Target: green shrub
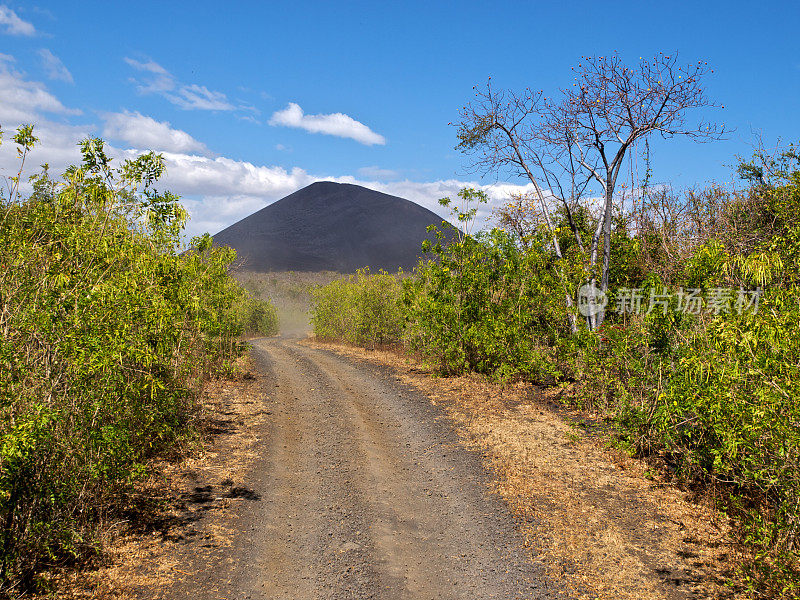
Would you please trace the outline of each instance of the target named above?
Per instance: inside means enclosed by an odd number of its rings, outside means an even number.
[[[470,236],[445,223],[442,229],[433,228],[438,242],[426,244],[424,249],[435,254],[437,259],[419,265],[414,278],[405,281],[406,345],[429,360],[443,373],[453,374],[474,371],[503,379],[521,377],[542,381],[551,381],[562,376],[562,366],[557,355],[556,342],[569,334],[569,318],[564,300],[566,292],[556,274],[556,258],[548,249],[544,233],[529,236],[523,245],[511,235],[499,229]],[[454,210],[459,222],[466,223],[474,214],[468,203],[487,201],[484,193],[465,189],[460,195],[467,204],[464,212]],[[568,261],[561,261],[563,270],[569,273],[572,269]],[[449,205],[449,199],[442,199],[443,205]]]
[[[240,316],[244,333],[251,335],[270,336],[277,334],[279,329],[278,324],[278,315],[275,307],[270,301],[251,297],[247,297],[241,303],[239,309],[241,314]]]
[[[672,311],[605,323],[598,337],[575,356],[583,365],[583,396],[617,419],[620,435],[640,454],[662,454],[683,482],[714,486],[721,506],[736,521],[739,540],[753,551],[744,573],[753,588],[768,597],[800,597],[800,354],[800,286],[800,172],[795,168],[772,169],[773,177],[768,183],[762,180],[742,193],[731,193],[715,220],[718,228],[711,239],[695,247],[677,271],[678,280],[669,283],[698,287],[708,295],[714,286],[750,289],[763,287],[757,313],[732,311],[694,316]],[[782,167],[798,159],[791,152],[783,156]]]
[[[178,242],[185,214],[173,195],[156,193],[151,186],[164,171],[163,158],[150,152],[113,169],[100,140],[82,141],[83,165],[70,168],[60,181],[52,180],[46,171],[32,178],[33,194],[24,200],[17,194],[19,177],[13,179],[12,194],[0,203],[0,533],[2,537],[0,584],[2,591],[32,581],[39,567],[78,558],[94,548],[93,527],[109,507],[109,501],[145,472],[147,459],[188,435],[202,380],[213,373],[228,372],[241,349],[239,319],[233,307],[244,293],[226,273],[235,253],[227,249],[212,248],[209,236],[195,240],[192,250],[179,255]],[[36,140],[28,126],[14,136],[23,158]]]
[[[402,288],[400,281],[403,272],[393,275],[383,271],[372,275],[366,267],[344,279],[335,280],[328,284],[317,288],[312,292],[313,301],[311,321],[315,335],[321,339],[340,339],[351,343],[373,348],[377,345],[393,344],[401,340],[403,325],[403,314],[400,301]]]

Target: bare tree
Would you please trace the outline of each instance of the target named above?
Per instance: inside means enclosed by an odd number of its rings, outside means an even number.
[[[534,126],[538,124],[545,110],[541,92],[533,92],[529,89],[520,95],[511,92],[497,92],[492,88],[490,80],[485,91],[476,89],[476,102],[462,110],[458,134],[460,141],[458,148],[476,157],[472,166],[477,170],[488,172],[511,167],[516,174],[526,177],[534,186],[534,195],[539,205],[539,212],[551,235],[555,254],[561,260],[563,256],[552,218],[549,198],[535,173],[541,174],[545,182],[550,172],[545,164],[545,151],[536,141]],[[525,220],[521,213],[528,197],[517,199],[519,206],[512,211],[518,214],[512,218],[518,230]],[[573,305],[572,296],[568,289],[563,270],[558,271],[565,294],[565,301],[570,310]],[[574,314],[569,313],[570,326],[574,333],[577,329]]]
[[[535,229],[537,225],[543,221],[543,216],[538,204],[538,200],[534,199],[530,193],[512,193],[508,201],[503,205],[493,209],[491,217],[497,222],[500,227],[513,233],[519,240],[522,247],[526,250],[530,248],[529,237]]]
[[[660,54],[651,60],[641,60],[636,67],[626,67],[615,53],[607,57],[584,57],[575,69],[573,87],[561,90],[557,100],[545,98],[542,93],[527,89],[521,94],[493,89],[490,80],[485,89],[476,89],[476,99],[462,110],[458,133],[460,149],[474,157],[473,167],[486,173],[508,170],[529,180],[533,185],[545,223],[552,233],[555,253],[561,259],[562,254],[553,225],[550,206],[553,201],[561,203],[579,249],[583,252],[590,283],[595,284],[599,276],[601,291],[607,292],[610,266],[612,218],[616,200],[615,194],[626,155],[637,141],[656,134],[667,138],[680,135],[700,141],[719,139],[725,132],[724,127],[702,121],[690,124],[685,115],[690,109],[714,106],[706,97],[701,82],[710,70],[704,61],[678,67],[677,56]],[[592,182],[600,188],[601,207],[589,247],[585,246],[572,215],[578,202],[585,201]],[[602,250],[602,266],[598,273],[598,260]],[[590,320],[589,325],[594,329],[600,322]]]

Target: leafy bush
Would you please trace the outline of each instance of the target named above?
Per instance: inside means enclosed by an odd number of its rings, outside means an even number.
[[[729,313],[695,330],[681,349],[679,365],[670,380],[654,422],[669,447],[679,449],[682,465],[727,486],[730,494],[729,512],[739,520],[743,539],[755,550],[754,575],[759,582],[771,585],[773,592],[791,596],[800,595],[800,413],[800,315],[798,277],[800,266],[800,170],[788,170],[769,184],[762,182],[734,203],[734,211],[744,203],[753,208],[753,195],[761,199],[749,216],[760,225],[748,231],[748,250],[730,257],[720,269],[730,282],[749,287],[764,286],[757,315]]]
[[[569,320],[564,300],[566,293],[556,271],[555,257],[546,249],[547,237],[542,231],[526,237],[524,242],[500,229],[471,236],[444,222],[441,229],[435,228],[437,243],[426,243],[423,249],[436,254],[436,259],[420,265],[414,278],[405,281],[406,345],[432,362],[441,372],[451,374],[474,371],[503,379],[521,377],[537,380],[551,381],[561,375],[556,342],[569,334]],[[484,193],[467,189],[460,193],[463,209],[453,208],[455,218],[467,228],[476,211],[470,203],[487,201]],[[565,261],[561,261],[560,272],[575,270]],[[451,206],[450,199],[442,199],[441,204]]]
[[[783,155],[769,182],[761,179],[742,193],[714,194],[716,211],[709,236],[686,255],[670,283],[700,288],[707,297],[714,286],[763,290],[757,312],[723,311],[719,314],[687,315],[676,310],[607,322],[596,339],[584,346],[575,358],[584,366],[581,398],[617,418],[620,434],[639,454],[661,454],[684,483],[713,485],[725,511],[737,521],[740,539],[753,553],[744,573],[754,588],[771,597],[800,597],[800,411],[800,308],[798,304],[800,257],[800,171],[787,166],[798,159],[792,152]]]
[[[111,499],[145,471],[146,460],[187,435],[203,378],[211,374],[231,371],[233,360],[242,349],[239,318],[232,306],[242,298],[242,291],[226,273],[234,251],[212,247],[209,236],[195,240],[193,248],[182,255],[176,251],[185,214],[173,194],[156,192],[152,186],[164,170],[163,158],[150,152],[113,169],[100,140],[90,138],[81,143],[83,165],[69,168],[60,181],[51,180],[46,169],[31,179],[34,193],[22,200],[19,194],[20,174],[12,180],[11,195],[0,203],[0,496],[0,585],[5,589],[31,581],[40,566],[74,560],[93,549],[92,527],[103,515]],[[23,159],[35,142],[32,128],[27,125],[14,136]]]
[[[551,379],[558,369],[553,365],[551,349],[555,339],[568,333],[566,312],[557,296],[542,292],[549,286],[558,286],[553,277],[533,278],[542,255],[533,252],[522,253],[506,233],[496,230],[490,234],[468,237],[437,250],[438,260],[421,265],[415,278],[406,281],[404,299],[407,316],[406,341],[409,347],[431,360],[441,372],[451,374],[474,371],[502,378],[524,376],[535,379]],[[544,323],[561,323],[562,327],[542,327]]]
[[[240,317],[244,333],[252,335],[271,336],[277,334],[279,329],[278,324],[278,316],[275,306],[269,301],[250,297],[246,297],[241,303],[239,309],[241,314]]]
[[[587,276],[564,242],[564,260],[557,260],[547,231],[529,215],[519,219],[520,203],[507,210],[514,235],[498,229],[470,236],[467,230],[475,209],[453,210],[464,231],[444,226],[424,249],[437,255],[403,281],[401,311],[397,312],[397,288],[384,297],[391,336],[431,361],[443,373],[481,372],[499,379],[523,377],[532,381],[573,382],[567,400],[615,419],[619,438],[639,455],[659,455],[684,483],[713,486],[723,508],[738,522],[742,542],[753,551],[745,573],[755,590],[770,597],[800,597],[800,328],[800,158],[791,150],[775,159],[765,157],[741,167],[751,184],[741,192],[713,188],[678,198],[659,192],[643,201],[636,214],[619,214],[615,220],[611,283],[618,288],[638,288],[645,299],[667,288],[698,288],[706,300],[717,287],[763,289],[758,312],[693,314],[682,311],[676,302],[647,314],[608,314],[599,330],[590,332],[580,320],[569,322],[572,309],[566,300]],[[368,304],[361,299],[366,281],[362,275],[322,288],[316,296],[314,324],[317,335],[359,343],[376,341],[363,333]],[[482,193],[464,189],[459,196],[466,203],[486,200]],[[564,222],[556,224],[558,235],[567,228]],[[609,299],[612,307],[617,299],[612,288]],[[384,318],[373,310],[370,319]]]
[[[313,291],[312,324],[315,335],[322,339],[339,339],[367,347],[394,343],[401,340],[403,316],[400,303],[401,289],[400,279],[402,272],[395,275],[382,271],[376,274],[371,274],[368,269],[359,269],[357,273],[344,279],[335,280],[328,284],[317,288]]]

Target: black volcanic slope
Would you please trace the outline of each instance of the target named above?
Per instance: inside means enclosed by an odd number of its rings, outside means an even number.
[[[417,265],[423,239],[432,235],[426,232],[426,227],[432,224],[441,225],[442,218],[431,211],[407,200],[354,185],[329,182],[316,182],[268,206],[232,225],[214,236],[214,244],[230,246],[236,250],[239,258],[244,260],[243,269],[250,271],[318,271],[329,270],[347,273],[368,265],[373,272],[381,268],[392,272],[401,267],[407,271]]]

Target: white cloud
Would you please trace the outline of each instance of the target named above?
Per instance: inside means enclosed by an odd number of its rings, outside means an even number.
[[[0,121],[6,128],[13,124],[17,125],[24,122],[33,122],[38,120],[40,113],[53,113],[67,115],[73,115],[80,114],[80,110],[68,109],[53,95],[48,91],[43,83],[28,80],[21,74],[8,67],[11,57],[0,60]]]
[[[10,68],[9,64],[14,61],[13,57],[3,54],[0,58],[0,121],[8,141],[0,146],[0,186],[5,178],[17,174],[20,167],[15,144],[8,139],[18,126],[25,123],[34,123],[34,135],[40,139],[27,158],[24,176],[32,174],[45,162],[51,164],[53,174],[60,175],[67,166],[80,160],[77,142],[91,134],[95,128],[91,125],[73,125],[61,122],[61,118],[72,115],[80,115],[81,111],[65,107],[41,82],[28,80],[24,75]],[[29,187],[26,181],[21,187],[26,191]],[[57,115],[60,120],[53,120],[52,115]]]
[[[358,169],[358,174],[364,177],[374,180],[393,180],[399,178],[399,174],[397,171],[389,169],[385,169],[375,166],[366,166]]]
[[[257,125],[261,125],[263,123],[256,118],[251,115],[246,115],[237,117],[240,120],[249,122]]]
[[[347,177],[339,179],[341,182],[354,183],[379,191],[410,200],[427,208],[445,218],[450,219],[449,210],[440,206],[438,202],[440,198],[449,197],[457,206],[459,201],[457,196],[459,191],[466,186],[485,191],[489,199],[488,204],[477,205],[476,226],[480,228],[490,221],[492,211],[507,201],[512,194],[529,193],[534,191],[533,184],[523,185],[506,183],[484,184],[474,181],[453,179],[428,182],[420,182],[407,180],[383,183],[369,183],[361,182],[352,178]]]
[[[126,56],[123,60],[128,64],[137,70],[150,72],[156,74],[164,75],[172,78],[171,74],[159,64],[151,60],[143,62],[127,57]]]
[[[209,154],[208,148],[203,144],[184,131],[172,128],[169,122],[161,122],[137,112],[126,111],[119,113],[106,113],[101,115],[105,123],[103,130],[103,137],[126,142],[139,149],[185,153],[198,152],[202,154]]]
[[[384,137],[372,131],[369,127],[345,114],[341,113],[309,115],[305,115],[302,109],[298,104],[291,102],[285,109],[274,113],[269,121],[269,125],[300,128],[312,133],[319,133],[352,139],[366,145],[385,145],[386,141]]]
[[[488,193],[492,201],[490,205],[480,207],[478,227],[495,204],[506,199],[511,192],[530,192],[532,187],[507,184],[484,185],[455,179],[423,182],[407,180],[377,182],[375,176],[386,169],[336,177],[314,175],[299,167],[287,168],[200,154],[207,151],[206,146],[185,132],[173,129],[168,122],[161,122],[136,112],[102,114],[103,135],[132,145],[138,148],[123,150],[108,143],[107,151],[117,162],[134,157],[144,149],[155,148],[163,152],[167,169],[165,177],[158,184],[158,189],[171,191],[181,196],[192,218],[187,225],[187,235],[191,236],[208,231],[213,234],[265,206],[318,180],[357,184],[414,201],[444,217],[449,215],[438,203],[439,198],[448,196],[454,199],[461,188],[467,186],[478,187]],[[76,143],[99,130],[95,125],[72,125],[55,121],[47,116],[80,114],[66,107],[39,82],[32,82],[7,67],[11,59],[0,57],[0,122],[8,132],[21,123],[32,122],[36,124],[35,133],[41,140],[28,158],[26,174],[32,174],[41,163],[49,162],[55,175],[60,175],[65,167],[81,160]],[[15,175],[19,165],[13,144],[0,145],[0,177]],[[156,73],[158,65],[153,64],[147,68]]]
[[[142,94],[148,94],[153,93],[162,94],[173,91],[177,85],[174,76],[157,63],[151,60],[144,62],[139,61],[125,56],[124,60],[127,64],[136,70],[146,73],[146,81],[133,79],[131,80],[137,85],[137,91]]]
[[[226,95],[220,92],[211,91],[207,87],[193,84],[180,87],[175,94],[166,94],[167,98],[176,105],[187,110],[212,110],[227,111],[234,110],[237,108],[228,101]]]
[[[40,49],[38,53],[42,62],[42,64],[49,78],[55,80],[63,81],[69,83],[74,83],[73,76],[60,59],[56,56],[48,49]]]
[[[266,206],[263,198],[259,196],[238,195],[234,196],[223,196],[190,197],[182,199],[182,203],[191,216],[186,229],[187,239],[207,232],[213,235],[224,229],[228,226]]]
[[[232,111],[242,107],[235,106],[229,101],[224,93],[211,90],[204,86],[193,84],[182,84],[172,74],[159,64],[152,60],[143,62],[125,56],[124,61],[134,69],[144,74],[143,79],[133,79],[140,94],[158,94],[182,109],[193,110]]]
[[[275,200],[313,182],[316,178],[308,174],[303,169],[296,167],[289,170],[279,166],[265,166],[223,157],[214,158],[188,154],[164,152],[164,156],[167,164],[167,173],[163,184],[180,195],[217,196],[258,196],[266,200]]]
[[[5,26],[4,33],[14,35],[33,36],[36,32],[35,27],[30,23],[23,20],[12,10],[5,5],[0,5],[0,25]]]

